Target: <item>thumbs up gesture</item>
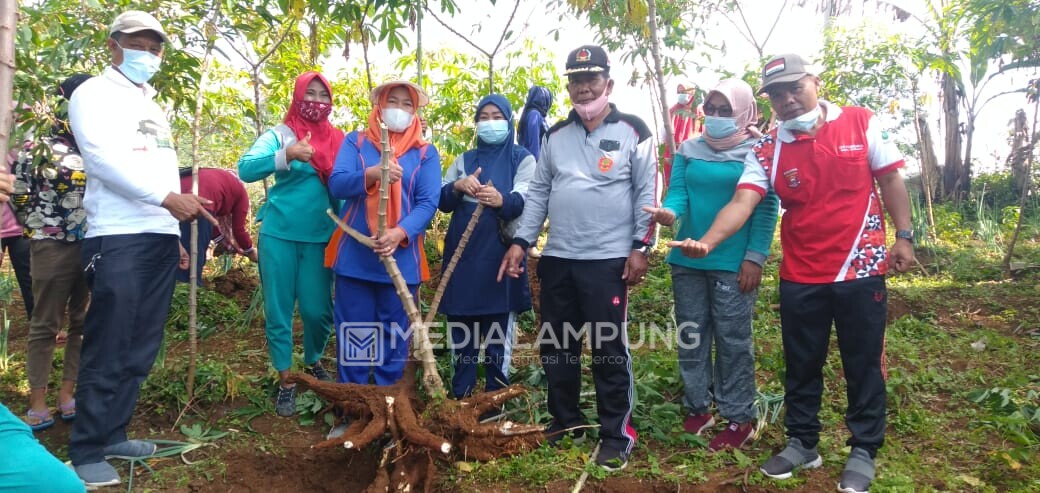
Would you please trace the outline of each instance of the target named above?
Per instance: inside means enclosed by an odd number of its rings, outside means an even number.
[[[479,166],[473,173],[455,181],[454,188],[456,192],[465,194],[475,198],[477,193],[482,187],[479,178],[482,170]]]
[[[303,162],[309,162],[314,153],[314,148],[310,145],[311,133],[308,131],[305,137],[290,146],[286,150],[286,157],[287,161],[297,160]]]

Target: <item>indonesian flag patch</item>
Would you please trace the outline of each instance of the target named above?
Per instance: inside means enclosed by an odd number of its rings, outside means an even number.
[[[783,72],[785,69],[785,58],[780,58],[771,62],[765,66],[764,71],[764,76],[768,77],[778,72]]]

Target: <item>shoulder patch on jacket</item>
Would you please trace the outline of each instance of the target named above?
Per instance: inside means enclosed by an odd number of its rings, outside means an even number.
[[[652,134],[649,128],[642,119],[635,115],[621,112],[618,112],[618,118],[619,120],[628,124],[635,130],[638,136],[638,142],[641,143],[652,136]]]
[[[571,123],[571,119],[567,118],[569,119],[564,119],[559,121],[549,128],[546,135],[550,135],[561,129],[565,127]]]

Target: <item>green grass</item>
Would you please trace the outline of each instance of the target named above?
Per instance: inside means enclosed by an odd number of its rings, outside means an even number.
[[[980,234],[976,225],[963,219],[986,214],[987,208],[940,209],[936,240],[917,249],[923,268],[889,278],[890,309],[901,315],[888,325],[886,344],[888,366],[887,437],[877,460],[878,474],[872,492],[931,491],[1039,491],[1040,374],[1035,358],[1040,348],[1040,269],[1026,270],[1014,279],[1005,279],[1001,265],[1003,245]],[[763,410],[772,405],[780,420],[769,422],[757,441],[738,453],[708,454],[705,439],[682,432],[682,391],[674,347],[642,346],[633,351],[636,388],[634,423],[640,435],[633,460],[620,476],[652,482],[658,489],[718,488],[721,483],[748,485],[752,490],[801,491],[833,486],[848,452],[844,425],[845,387],[835,339],[826,366],[820,449],[825,467],[780,483],[767,480],[754,470],[785,443],[781,410],[774,404],[783,391],[784,363],[778,310],[778,251],[766,266],[753,324],[757,383]],[[138,484],[152,490],[181,489],[232,473],[219,458],[229,450],[247,449],[293,457],[282,445],[280,432],[261,434],[251,430],[252,419],[273,414],[272,391],[276,382],[262,340],[262,319],[241,328],[242,313],[246,308],[202,289],[199,303],[203,342],[218,338],[223,345],[200,357],[196,386],[198,398],[181,422],[189,429],[155,431],[177,439],[211,436],[230,430],[239,430],[192,454],[193,465],[164,461]],[[612,476],[587,466],[595,441],[558,450],[542,447],[524,455],[458,467],[449,463],[440,463],[438,482],[464,492],[507,487],[528,490],[568,488],[587,470],[592,483],[609,481]],[[168,326],[166,365],[157,365],[144,385],[136,415],[177,417],[185,405],[186,335],[186,290],[179,286]],[[668,327],[673,317],[670,271],[660,247],[652,259],[646,281],[631,291],[629,314],[635,325]],[[517,421],[549,423],[545,403],[545,379],[542,367],[529,357],[514,364],[513,380],[530,386],[529,396],[508,403],[506,410]],[[0,372],[4,402],[20,404],[26,393],[24,351],[11,352],[8,371]],[[306,393],[300,395],[301,415],[287,426],[324,428],[329,417],[321,401]],[[1016,260],[1040,266],[1040,247],[1036,228],[1031,226],[1016,249]],[[595,397],[585,394],[581,405],[590,424],[596,421]],[[450,355],[442,353],[437,363],[445,382],[451,381]],[[0,292],[13,286],[13,275],[0,273]],[[535,317],[529,313],[521,318],[522,330],[531,331]],[[583,392],[594,390],[589,372],[584,372]],[[646,337],[629,328],[633,342]],[[62,444],[51,450],[64,457]],[[675,336],[665,330],[654,337]],[[424,287],[427,300],[433,292]]]

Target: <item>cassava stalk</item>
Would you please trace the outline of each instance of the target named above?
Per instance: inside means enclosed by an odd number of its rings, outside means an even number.
[[[187,400],[189,406],[195,395],[194,379],[195,380],[198,356],[197,313],[197,280],[200,275],[197,259],[199,255],[206,255],[206,251],[198,252],[199,223],[197,218],[191,221],[190,229],[189,276],[189,363],[186,386]],[[191,149],[192,167],[192,194],[199,195],[199,151],[201,139],[201,130],[200,125],[205,99],[202,95],[212,64],[212,53],[217,38],[216,23],[221,14],[220,4],[218,3],[206,25],[206,48],[202,62],[198,87],[200,96],[197,100],[192,125],[192,145]]]
[[[378,256],[386,269],[408,315],[413,333],[413,341],[416,345],[414,351],[423,366],[423,382],[426,392],[434,398],[442,398],[445,394],[444,384],[437,371],[435,359],[427,328],[423,321],[421,314],[393,256]],[[366,247],[372,248],[374,244],[373,240],[343,222],[332,210],[328,208],[327,213],[344,232]]]
[[[436,314],[441,300],[455,268],[484,210],[484,203],[479,203],[471,216],[456,248],[439,281],[438,286],[430,306],[425,322],[427,327],[431,325]],[[486,185],[491,186],[494,184],[489,180]]]
[[[381,160],[380,165],[380,184],[379,189],[380,197],[378,205],[378,214],[377,237],[382,237],[386,229],[387,221],[387,209],[389,200],[390,186],[389,182],[390,168],[390,150],[388,133],[388,129],[384,123],[380,123]]]

